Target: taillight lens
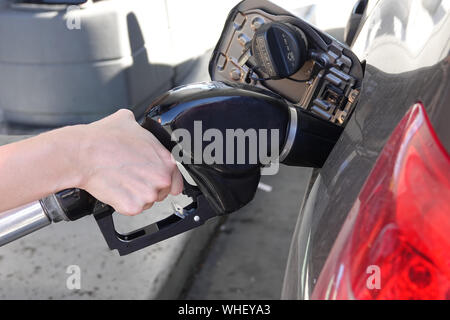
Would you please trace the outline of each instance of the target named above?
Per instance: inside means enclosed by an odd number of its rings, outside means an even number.
[[[450,299],[450,158],[438,139],[421,104],[415,104],[398,125],[387,142],[347,218],[325,264],[312,295],[314,299]]]

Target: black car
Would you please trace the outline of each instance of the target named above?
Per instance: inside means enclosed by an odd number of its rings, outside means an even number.
[[[322,168],[315,171],[298,219],[290,250],[282,297],[288,299],[450,299],[450,243],[448,239],[450,228],[450,127],[447,123],[450,119],[450,55],[450,4],[446,1],[423,0],[419,1],[359,0],[355,7],[347,27],[347,40],[352,50],[366,66],[359,102],[334,148]]]

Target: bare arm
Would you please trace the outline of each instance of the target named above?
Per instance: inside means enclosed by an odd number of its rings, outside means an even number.
[[[31,138],[0,147],[0,212],[13,208],[67,188],[77,187],[86,190],[98,199],[114,207],[119,213],[133,216],[150,207],[154,202],[163,200],[169,193],[178,195],[182,190],[182,178],[169,151],[164,148],[151,133],[139,126],[131,112],[127,110],[120,110],[114,114],[91,124],[70,126],[47,132]]]

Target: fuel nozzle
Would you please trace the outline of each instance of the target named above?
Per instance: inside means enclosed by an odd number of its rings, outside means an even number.
[[[280,162],[286,165],[293,166],[299,166],[321,168],[325,162],[344,128],[322,120],[299,108],[289,106],[290,116],[286,139],[280,155]]]
[[[96,199],[84,190],[69,189],[58,192],[28,206],[0,214],[0,246],[45,226],[52,222],[73,221],[88,215],[93,215],[110,249],[117,249],[120,255],[125,255],[197,227],[214,217],[234,212],[253,200],[261,175],[261,169],[268,164],[267,158],[290,165],[321,167],[340,134],[340,127],[316,118],[294,106],[289,105],[277,95],[266,90],[242,84],[213,81],[182,86],[169,91],[154,102],[149,108],[141,125],[148,130],[173,154],[177,150],[181,152],[180,162],[196,185],[191,185],[185,177],[183,193],[192,199],[192,203],[183,208],[175,208],[173,214],[157,222],[123,235],[116,230],[112,216],[114,209]],[[267,157],[260,158],[262,149]],[[208,159],[208,154],[214,157]]]

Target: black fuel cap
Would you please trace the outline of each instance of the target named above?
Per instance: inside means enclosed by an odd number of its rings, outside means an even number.
[[[263,72],[265,77],[272,79],[279,79],[289,77],[298,71],[304,64],[307,58],[307,44],[302,36],[301,31],[294,27],[284,23],[274,22],[265,24],[257,29],[251,43],[252,47],[252,53],[256,61],[255,71],[259,72]]]

